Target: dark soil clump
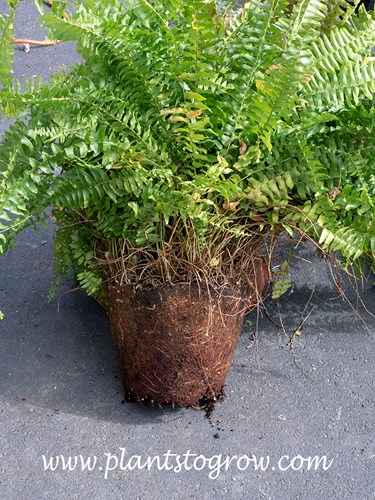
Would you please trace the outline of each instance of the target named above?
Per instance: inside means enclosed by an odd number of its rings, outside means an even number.
[[[224,388],[222,388],[215,398],[209,398],[211,399],[203,398],[203,399],[199,401],[199,408],[205,411],[206,416],[209,420],[212,425],[211,418],[213,413],[215,409],[218,402],[222,402],[225,399],[226,395],[223,389]]]

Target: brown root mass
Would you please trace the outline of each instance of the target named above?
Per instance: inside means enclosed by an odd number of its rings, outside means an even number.
[[[249,308],[248,296],[241,290],[229,287],[200,287],[196,284],[180,284],[160,287],[152,289],[138,289],[128,285],[109,283],[108,288],[110,322],[125,391],[130,399],[158,404],[170,403],[177,406],[188,407],[199,405],[200,400],[215,400],[221,396],[222,388],[232,360],[245,313]],[[253,305],[258,302],[253,294]]]

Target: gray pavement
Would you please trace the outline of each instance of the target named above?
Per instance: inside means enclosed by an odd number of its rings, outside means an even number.
[[[358,499],[375,499],[374,390],[375,319],[365,309],[375,312],[374,275],[370,276],[359,293],[364,305],[358,305],[358,314],[338,294],[324,261],[310,249],[301,249],[293,263],[293,291],[277,303],[268,298],[263,309],[250,315],[241,336],[226,387],[227,398],[218,405],[210,421],[203,412],[191,409],[151,408],[123,402],[123,393],[115,360],[106,314],[92,299],[74,290],[74,283],[64,283],[58,290],[56,300],[48,304],[46,298],[53,275],[52,243],[53,224],[36,232],[30,229],[19,236],[16,249],[0,258],[0,307],[6,315],[0,326],[0,499],[190,499]],[[16,73],[19,78],[42,72],[45,77],[61,65],[78,60],[73,45],[62,44],[55,47],[16,52]],[[32,1],[22,3],[17,28],[18,36],[40,37]],[[303,326],[301,336],[295,337],[293,352],[288,344],[290,335],[315,304],[315,308]],[[48,461],[50,457],[61,456],[55,470],[44,470],[43,456]],[[65,459],[79,457],[75,470],[63,470],[61,455]],[[316,470],[309,470],[309,458],[327,457]],[[93,470],[82,470],[81,458],[97,460]],[[140,469],[149,456],[154,459],[153,467]],[[355,306],[355,295],[349,285],[344,288]],[[177,458],[171,454],[179,454],[184,462],[179,469]],[[268,318],[284,324],[285,332]],[[233,460],[226,469],[224,461],[228,456]],[[4,11],[5,2],[0,0],[0,12]],[[160,456],[160,471],[155,465]],[[314,296],[307,307],[313,289]]]

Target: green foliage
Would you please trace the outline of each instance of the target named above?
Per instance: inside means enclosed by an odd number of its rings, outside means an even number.
[[[12,85],[12,77],[13,55],[13,48],[11,44],[14,38],[13,33],[14,33],[13,20],[16,8],[20,0],[8,0],[9,14],[0,15],[0,29],[1,33],[0,46],[0,86],[8,90]]]
[[[10,82],[12,52],[11,47],[13,8],[9,16],[1,16],[0,73],[3,85],[0,95],[0,111],[17,119],[4,136],[0,149],[0,252],[7,250],[20,230],[48,217],[46,210],[52,205],[58,229],[55,242],[56,268],[59,277],[73,267],[80,282],[92,294],[104,284],[100,263],[114,242],[126,242],[126,248],[143,248],[157,260],[165,246],[189,233],[180,228],[193,227],[197,250],[180,256],[196,265],[215,234],[239,237],[298,231],[307,233],[327,251],[338,251],[343,257],[343,266],[366,257],[374,264],[375,252],[375,156],[374,125],[375,59],[370,53],[375,44],[375,22],[371,13],[342,11],[342,1],[298,0],[292,5],[286,0],[253,1],[240,8],[234,3],[209,0],[130,0],[124,1],[90,1],[54,2],[53,10],[40,19],[55,39],[74,41],[85,62],[55,76],[48,86],[29,82],[23,93]],[[221,260],[207,252],[210,265]]]
[[[290,267],[290,255],[289,258],[281,263],[276,271],[274,271],[273,275],[272,298],[277,299],[283,295],[292,287],[292,283],[291,279],[288,274]]]

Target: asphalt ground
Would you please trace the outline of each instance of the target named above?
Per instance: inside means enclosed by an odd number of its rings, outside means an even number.
[[[55,301],[47,304],[47,295],[53,276],[52,240],[54,227],[51,223],[37,232],[29,229],[19,236],[15,249],[0,258],[0,305],[6,317],[0,324],[0,498],[5,500],[28,499],[222,499],[347,499],[370,500],[375,498],[374,389],[375,319],[369,312],[375,313],[375,278],[370,272],[357,297],[350,283],[342,284],[350,302],[341,298],[325,262],[311,247],[299,248],[291,270],[292,291],[276,302],[267,297],[263,307],[249,316],[244,326],[225,388],[227,398],[216,407],[210,421],[202,411],[190,409],[152,408],[125,402],[105,311],[93,300],[75,289],[75,283],[68,282],[59,287]],[[42,73],[46,82],[51,73],[78,60],[73,44],[62,44],[52,47],[15,50],[16,77],[22,80],[29,75]],[[30,0],[21,3],[16,28],[17,37],[44,37],[37,24],[38,15]],[[5,1],[0,0],[0,13],[5,11]],[[0,133],[7,127],[7,121],[0,123]],[[83,467],[89,458],[91,471]]]

